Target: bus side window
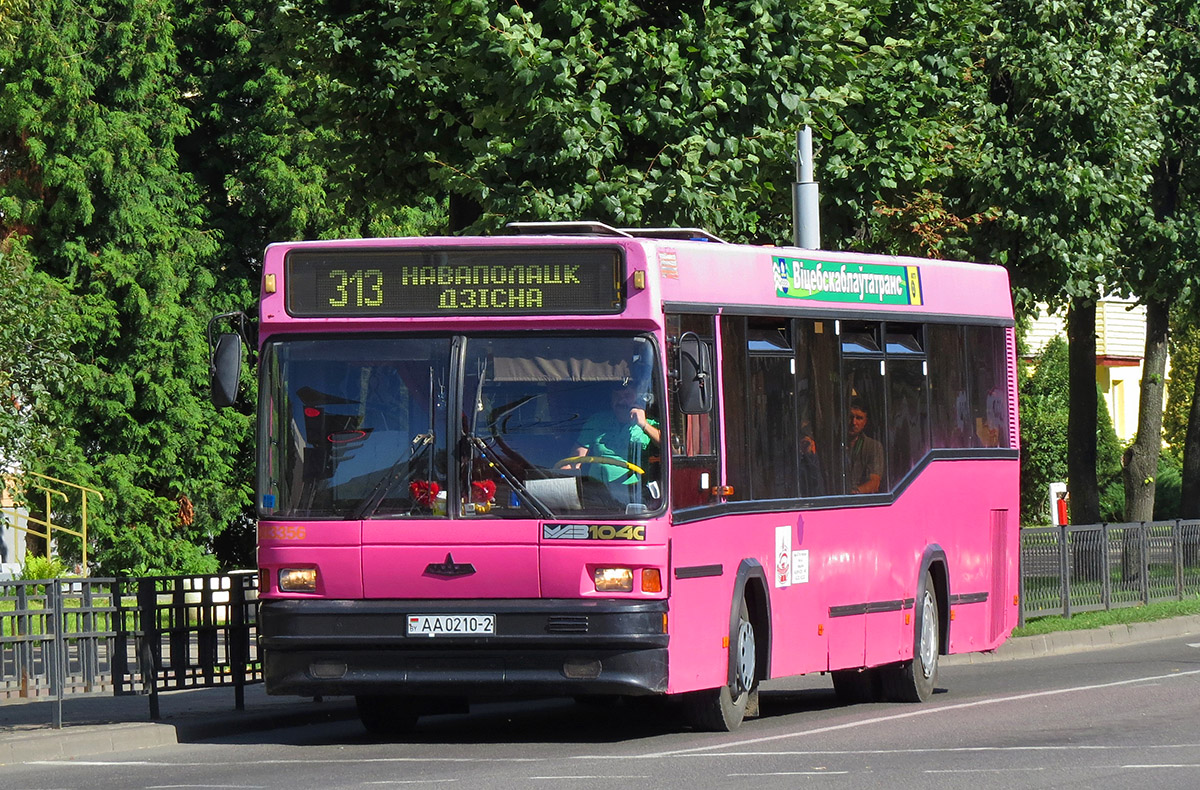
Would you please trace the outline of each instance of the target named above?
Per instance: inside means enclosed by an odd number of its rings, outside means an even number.
[[[838,370],[838,341],[832,320],[811,320],[799,319],[795,321],[796,341],[796,381],[800,468],[800,497],[826,496],[840,493],[842,469],[842,429],[840,413],[840,376]]]
[[[887,436],[885,429],[886,421],[882,400],[883,381],[878,360],[845,360],[843,366],[844,371],[845,427],[845,494],[877,493],[887,491],[889,481],[885,448]]]
[[[884,428],[888,424],[884,398],[885,384],[883,351],[879,341],[881,326],[873,322],[841,321],[839,334],[842,353],[842,375],[844,475],[842,493],[850,495],[886,492],[889,485],[886,445],[888,437]]]
[[[680,409],[676,391],[670,392],[669,425],[671,460],[671,500],[674,508],[679,509],[708,505],[717,501],[710,494],[711,489],[719,485],[716,433],[716,407],[707,413],[687,414]],[[666,321],[668,338],[677,338],[686,332],[693,332],[704,342],[712,344],[714,335],[714,321],[712,316],[700,315],[668,315]]]
[[[967,359],[972,362],[969,370],[970,388],[970,407],[975,446],[990,447],[1010,447],[1006,378],[1005,374],[1007,358],[1004,329],[1000,327],[972,326],[966,329]]]
[[[960,448],[974,446],[974,428],[968,401],[963,327],[935,324],[931,324],[926,327],[930,396],[932,446],[936,448]]]
[[[924,457],[929,448],[929,439],[926,364],[922,328],[918,325],[887,322],[886,327],[886,375],[888,390],[886,431],[889,451],[888,468],[892,485],[897,485]]]
[[[798,437],[795,362],[791,321],[784,318],[750,317],[746,319],[746,386],[745,434],[754,499],[794,499],[799,495],[800,453]]]
[[[790,322],[786,319],[733,316],[721,317],[721,363],[723,382],[728,484],[733,488],[732,501],[787,499],[798,497],[798,452],[794,365]]]

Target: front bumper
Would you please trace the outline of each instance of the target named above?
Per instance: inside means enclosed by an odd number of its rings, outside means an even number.
[[[666,601],[498,600],[473,601],[288,599],[262,601],[257,623],[267,693],[279,695],[387,695],[471,697],[584,695],[599,694],[642,695],[666,692],[668,635],[664,633]],[[495,613],[495,635],[442,637],[407,636],[407,615],[412,614]]]

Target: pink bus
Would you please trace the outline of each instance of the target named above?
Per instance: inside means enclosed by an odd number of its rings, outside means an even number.
[[[527,223],[510,236],[347,240],[274,244],[266,249],[259,319],[258,553],[261,607],[258,625],[267,692],[286,695],[354,695],[364,724],[376,732],[410,726],[418,717],[493,696],[678,696],[696,727],[730,731],[756,712],[759,682],[788,675],[828,673],[842,698],[925,701],[935,686],[939,655],[995,649],[1017,620],[1018,466],[1014,329],[1007,275],[999,266],[729,244],[698,230],[618,230],[591,223]],[[237,335],[225,335],[214,351],[214,399],[228,404],[236,393]]]

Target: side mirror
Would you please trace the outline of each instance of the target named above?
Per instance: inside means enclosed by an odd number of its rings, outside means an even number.
[[[237,333],[224,333],[218,336],[212,355],[210,366],[211,378],[211,400],[218,407],[230,407],[236,403],[242,363],[242,339]]]
[[[713,405],[713,384],[711,351],[708,345],[693,333],[684,333],[679,341],[678,390],[681,412],[689,414],[709,413]]]

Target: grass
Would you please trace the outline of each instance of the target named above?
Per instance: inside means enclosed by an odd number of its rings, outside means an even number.
[[[1200,615],[1200,595],[1179,601],[1171,601],[1123,607],[1105,611],[1084,612],[1071,617],[1049,616],[1028,619],[1025,626],[1014,630],[1013,637],[1040,635],[1058,631],[1085,630],[1115,625],[1148,622],[1184,616]]]

